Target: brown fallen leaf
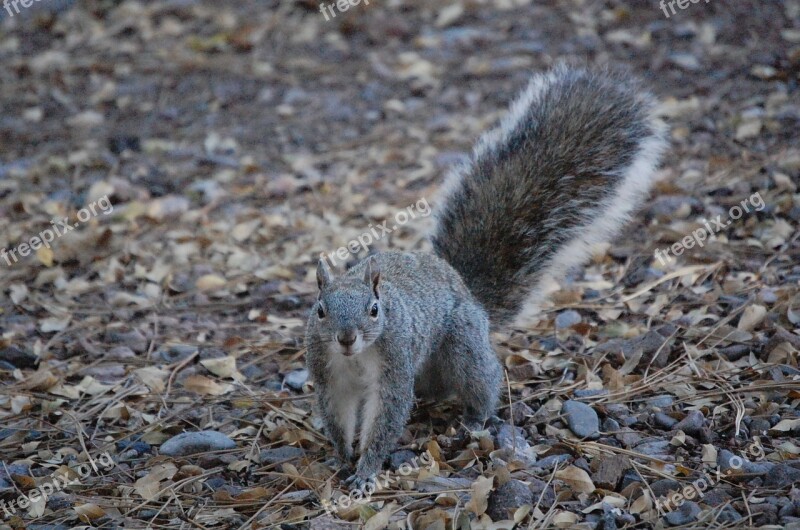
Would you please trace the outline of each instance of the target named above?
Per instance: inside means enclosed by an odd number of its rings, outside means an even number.
[[[177,473],[178,469],[174,464],[167,462],[168,463],[159,464],[153,467],[148,474],[136,481],[134,485],[134,489],[140,496],[146,500],[155,500],[158,496],[162,488],[161,481],[172,478]]]
[[[102,508],[95,504],[91,503],[79,505],[72,507],[82,522],[89,523],[106,515],[106,512]]]
[[[202,375],[191,375],[184,380],[183,385],[185,389],[200,395],[205,395],[218,396],[226,394],[232,391],[234,387],[230,384],[220,384]]]
[[[488,498],[493,486],[493,479],[490,477],[485,477],[481,476],[474,481],[471,488],[471,497],[469,501],[465,506],[466,510],[470,511],[477,515],[480,515],[484,513],[488,507]]]
[[[200,364],[216,376],[226,378],[231,378],[238,381],[242,381],[245,379],[244,375],[239,372],[237,368],[236,359],[232,356],[227,356],[221,358],[207,359],[200,361]]]
[[[587,472],[575,466],[570,466],[555,473],[555,478],[559,479],[567,483],[573,491],[580,493],[591,493],[595,491],[595,486]]]

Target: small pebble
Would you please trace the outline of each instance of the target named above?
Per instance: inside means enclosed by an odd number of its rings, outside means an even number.
[[[296,391],[302,391],[304,385],[308,379],[309,373],[307,369],[301,369],[290,372],[285,376],[284,381],[285,385],[292,389]]]
[[[286,446],[263,450],[260,454],[260,459],[262,464],[275,464],[303,457],[305,453],[303,449],[296,447]]]
[[[706,426],[706,422],[705,418],[701,412],[696,410],[688,412],[688,415],[674,426],[675,430],[680,430],[690,435],[695,436],[700,435]]]
[[[597,414],[592,407],[582,402],[570,400],[564,403],[562,410],[562,414],[564,414],[570,430],[577,436],[581,438],[588,438],[590,439],[599,437],[599,419]]]
[[[555,327],[559,329],[569,328],[581,322],[582,319],[581,314],[574,310],[567,310],[562,312],[556,317],[555,322]]]
[[[668,430],[672,429],[679,421],[662,412],[657,412],[653,418],[655,425],[663,429]]]
[[[664,518],[670,526],[679,526],[686,525],[695,521],[702,510],[698,504],[692,501],[685,500],[681,506],[676,510],[666,514]]]
[[[236,443],[222,433],[215,431],[200,431],[196,432],[185,432],[173,437],[162,444],[159,449],[159,453],[170,456],[182,456],[213,451],[232,449],[236,447]]]
[[[518,480],[510,480],[490,494],[488,508],[486,512],[492,520],[497,521],[511,519],[515,510],[524,504],[533,505],[533,494],[530,488],[524,483]]]

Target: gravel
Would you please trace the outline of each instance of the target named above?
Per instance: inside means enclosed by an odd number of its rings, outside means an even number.
[[[518,480],[510,480],[493,491],[489,498],[489,504],[486,513],[495,521],[511,519],[515,510],[524,504],[533,505],[533,493],[528,485]]]
[[[696,521],[698,516],[702,510],[696,502],[685,500],[678,509],[667,514],[663,517],[670,526],[679,526],[688,524]]]
[[[567,423],[571,431],[580,438],[591,439],[595,439],[599,437],[599,419],[597,414],[592,407],[584,403],[570,400],[564,403],[562,411],[566,418]]]
[[[159,449],[160,454],[171,456],[186,456],[186,455],[231,449],[236,448],[236,443],[225,435],[216,431],[205,430],[207,431],[189,432],[185,432],[171,438],[162,444]]]

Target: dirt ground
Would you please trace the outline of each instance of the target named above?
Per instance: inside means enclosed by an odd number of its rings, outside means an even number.
[[[800,87],[800,0],[679,0],[674,14],[654,0],[447,0],[370,0],[333,15],[312,1],[38,1],[3,5],[0,17],[0,249],[17,250],[0,258],[0,528],[417,528],[800,528]],[[315,296],[314,267],[319,252],[332,252],[408,206],[432,205],[447,169],[464,158],[477,136],[496,122],[529,75],[561,60],[627,66],[657,93],[672,139],[659,186],[621,238],[597,251],[591,263],[567,276],[536,320],[493,336],[509,376],[497,422],[466,439],[457,435],[457,406],[421,402],[387,468],[390,479],[366,502],[341,501],[343,471],[311,410],[314,389],[304,369],[303,326]],[[419,214],[373,245],[375,249],[425,249],[430,217]],[[706,226],[716,235],[667,261],[654,256]],[[176,434],[212,430],[195,454]],[[34,251],[31,239],[71,227]],[[590,426],[599,424],[599,435],[579,437]],[[411,472],[402,462],[426,462]]]

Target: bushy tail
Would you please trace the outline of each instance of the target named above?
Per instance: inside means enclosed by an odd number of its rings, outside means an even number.
[[[472,292],[489,313],[493,326],[508,322],[518,314],[527,299],[543,294],[545,278],[556,277],[588,259],[592,245],[612,237],[647,196],[660,158],[666,146],[665,127],[653,115],[655,101],[624,73],[596,71],[562,65],[545,74],[535,76],[496,130],[490,131],[479,140],[468,164],[451,172],[437,214],[437,222],[432,241],[436,254],[448,261],[460,274]]]

